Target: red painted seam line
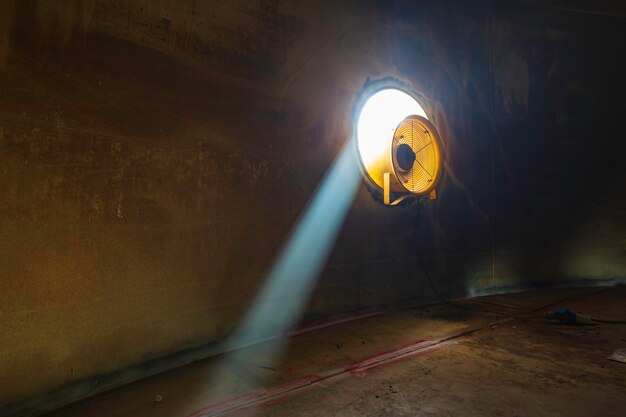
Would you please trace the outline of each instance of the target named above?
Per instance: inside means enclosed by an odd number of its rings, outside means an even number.
[[[351,368],[360,367],[365,367],[369,365],[367,364],[380,362],[395,356],[402,354],[406,352],[411,352],[416,350],[430,345],[437,342],[432,340],[424,340],[401,346],[395,349],[387,351],[381,353],[359,361],[349,365],[345,369],[347,370]]]
[[[472,298],[466,298],[461,301],[468,301],[483,304],[491,305],[501,307],[515,309],[527,309],[527,307],[522,305],[516,305],[508,303],[504,303],[494,302],[486,300],[482,300],[478,298],[474,297],[470,297]]]
[[[293,337],[308,333],[322,329],[340,324],[379,316],[387,312],[387,310],[381,307],[377,308],[368,309],[368,311],[354,314],[346,314],[334,316],[330,318],[306,322],[296,329],[285,332],[284,335]]]
[[[285,394],[297,389],[305,387],[324,379],[325,378],[315,375],[309,375],[293,381],[270,388],[263,388],[249,392],[195,411],[186,417],[198,417],[222,415],[236,411],[243,408],[249,404],[257,404],[262,403],[265,399],[274,397],[278,395]]]
[[[439,340],[431,340],[415,342],[387,352],[373,356],[347,366],[341,369],[325,373],[324,376],[316,375],[311,375],[271,388],[256,390],[192,412],[186,417],[207,417],[224,416],[253,407],[268,403],[293,394],[297,391],[301,391],[324,382],[328,383],[348,376],[364,376],[367,372],[376,368],[394,363],[401,360],[447,346],[451,343],[449,336]]]
[[[296,337],[340,324],[381,316],[389,311],[382,307],[376,307],[359,312],[339,315],[323,319],[315,320],[303,323],[299,326],[291,330],[287,330],[277,334],[245,344],[230,346],[230,348],[219,353],[227,353],[235,350],[247,348],[284,337]]]
[[[514,320],[511,318],[508,318],[482,325],[473,326],[437,339],[417,341],[361,360],[348,365],[342,369],[326,372],[321,375],[309,375],[284,384],[269,388],[262,388],[192,412],[186,417],[209,417],[226,416],[250,408],[269,403],[305,390],[323,383],[329,383],[350,376],[365,376],[368,371],[397,362],[404,359],[450,345],[452,340],[475,332],[495,324],[499,324]]]

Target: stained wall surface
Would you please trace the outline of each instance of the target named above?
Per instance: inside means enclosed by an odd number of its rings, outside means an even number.
[[[451,297],[530,285],[569,285],[584,280],[602,282],[626,278],[626,186],[621,152],[624,86],[624,10],[618,2],[598,2],[593,10],[561,7],[559,2],[349,1],[237,1],[111,0],[1,1],[0,11],[0,405],[24,400],[78,381],[228,336],[247,309],[296,221],[351,134],[358,95],[368,83],[391,76],[414,90],[445,139],[446,175],[437,200],[423,204],[416,237],[416,204],[387,208],[363,181],[305,311],[304,318],[325,316],[377,305],[436,301],[417,257],[416,239],[423,264],[440,292]]]

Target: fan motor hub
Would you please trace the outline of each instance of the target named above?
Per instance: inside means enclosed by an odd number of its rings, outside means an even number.
[[[408,144],[402,144],[397,148],[396,153],[396,158],[398,165],[402,170],[407,171],[412,167],[416,159],[416,155]]]

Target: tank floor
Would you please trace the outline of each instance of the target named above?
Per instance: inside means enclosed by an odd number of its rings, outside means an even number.
[[[224,415],[299,416],[626,416],[626,364],[606,359],[618,348],[626,348],[626,325],[604,324],[589,326],[566,326],[545,321],[544,313],[552,307],[563,306],[599,319],[626,320],[626,287],[542,291],[494,296],[464,301],[461,308],[445,305],[428,306],[381,314],[317,329],[294,337],[268,342],[239,351],[201,361],[116,389],[49,414],[54,417],[115,416],[195,417]]]

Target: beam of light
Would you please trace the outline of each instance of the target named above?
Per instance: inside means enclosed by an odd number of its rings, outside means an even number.
[[[324,265],[356,192],[360,176],[353,144],[349,140],[325,176],[291,234],[269,274],[265,285],[260,292],[239,329],[234,334],[231,343],[236,346],[242,346],[277,334],[290,328],[298,320],[319,273]]]
[[[259,373],[259,366],[253,365],[260,362],[265,370],[278,362],[285,348],[286,339],[278,337],[298,322],[314,287],[317,278],[327,259],[353,200],[361,178],[354,143],[349,139],[329,169],[291,233],[269,273],[266,281],[238,328],[227,342],[228,349],[233,349],[221,359],[207,382],[213,393],[204,401],[217,402],[234,393],[228,387],[235,380],[242,380],[245,386],[252,388],[265,385],[267,381]],[[211,411],[200,411],[194,417],[213,415]],[[269,342],[259,345],[263,341]]]

